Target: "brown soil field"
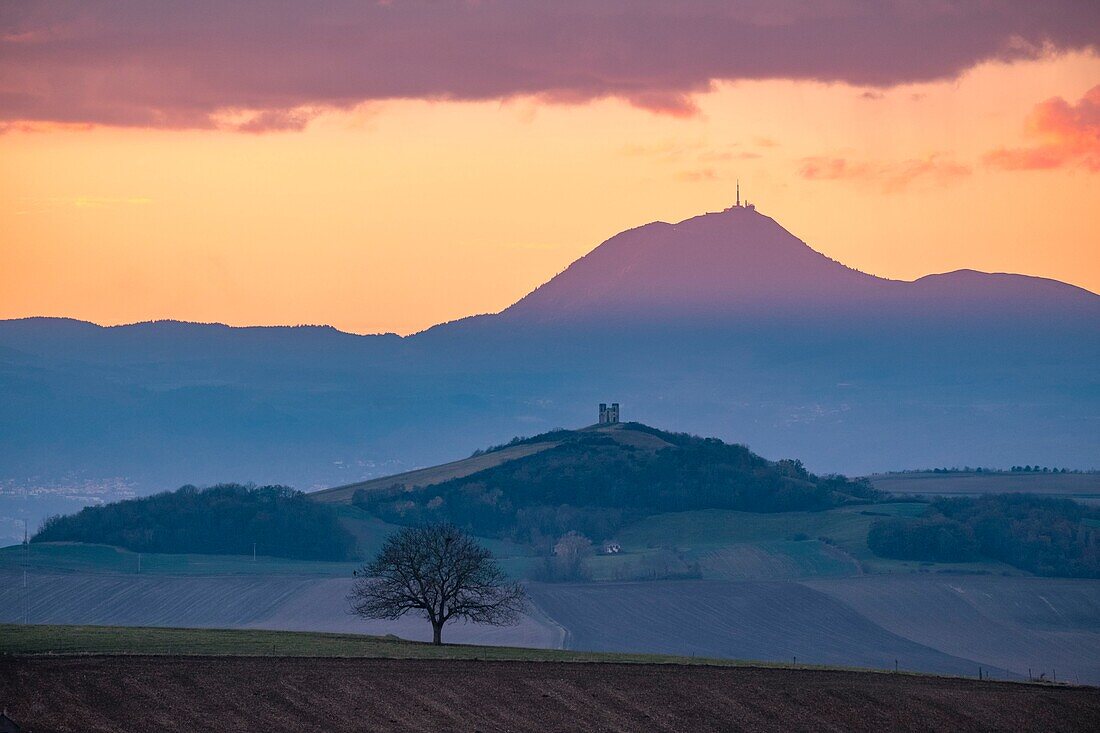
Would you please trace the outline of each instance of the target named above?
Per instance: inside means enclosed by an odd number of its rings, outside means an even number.
[[[1100,730],[1100,689],[858,672],[631,664],[219,657],[134,657],[11,657],[0,660],[0,700],[14,720],[33,733],[69,731],[367,731],[659,731],[1054,730]]]

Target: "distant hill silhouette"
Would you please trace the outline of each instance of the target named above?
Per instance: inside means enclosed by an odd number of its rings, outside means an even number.
[[[621,401],[625,418],[749,444],[768,459],[799,455],[814,472],[858,473],[926,465],[1011,465],[1022,460],[1049,465],[1091,468],[1100,454],[1100,371],[1100,295],[1049,279],[963,270],[903,283],[860,273],[816,252],[760,212],[736,208],[672,224],[656,222],[616,235],[502,313],[440,325],[410,337],[349,335],[328,327],[246,328],[165,321],[107,328],[65,319],[0,321],[0,478],[128,476],[147,489],[223,481],[287,483],[303,489],[331,486],[452,460],[480,445],[593,421],[597,401]]]

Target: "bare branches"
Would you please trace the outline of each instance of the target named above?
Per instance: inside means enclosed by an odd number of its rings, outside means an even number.
[[[490,625],[511,625],[518,622],[526,605],[526,593],[521,585],[510,581],[494,561],[490,552],[452,524],[434,524],[402,529],[388,538],[376,558],[356,573],[357,579],[349,596],[352,612],[365,618],[396,619],[411,611],[419,612],[432,623],[434,643],[441,643],[441,631],[444,624],[455,618]]]

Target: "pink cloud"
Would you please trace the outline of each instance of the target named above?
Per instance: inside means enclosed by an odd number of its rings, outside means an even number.
[[[1074,105],[1059,97],[1054,97],[1035,106],[1026,121],[1025,132],[1036,143],[1030,147],[994,149],[982,158],[987,165],[1007,170],[1029,170],[1058,168],[1069,165],[1078,165],[1092,172],[1100,172],[1100,84],[1092,88]]]
[[[526,96],[569,104],[614,97],[659,114],[687,116],[697,113],[694,98],[720,80],[805,79],[881,88],[911,82],[951,78],[983,61],[1037,58],[1048,52],[1100,46],[1100,3],[1075,0],[927,3],[888,3],[848,0],[821,3],[751,0],[734,4],[697,0],[669,3],[662,0],[410,0],[379,3],[344,0],[301,2],[225,2],[221,0],[157,3],[140,0],[23,0],[5,3],[0,19],[0,120],[185,128],[223,127],[227,110],[252,110],[256,120],[241,130],[298,129],[321,109],[350,109],[366,101],[410,98],[434,100],[495,100]]]
[[[923,158],[906,160],[898,162],[876,163],[853,161],[840,157],[815,157],[803,158],[798,173],[804,178],[810,180],[847,180],[875,185],[889,193],[901,191],[918,182],[930,182],[942,185],[971,174],[971,167],[934,155]]]
[[[294,110],[264,110],[256,114],[252,115],[247,119],[233,126],[237,131],[255,133],[261,133],[283,131],[300,131],[308,124],[311,115],[310,111]]]

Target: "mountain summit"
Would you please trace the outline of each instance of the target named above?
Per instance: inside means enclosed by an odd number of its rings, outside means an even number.
[[[655,222],[617,234],[500,314],[507,318],[544,323],[605,318],[663,320],[684,316],[703,317],[778,315],[850,315],[884,310],[898,314],[950,315],[955,308],[1026,310],[1097,309],[1100,299],[1093,293],[1060,282],[1024,276],[963,271],[925,277],[913,282],[891,280],[860,272],[820,254],[769,217],[748,206],[733,206],[723,211],[701,215],[674,224]]]
[[[578,317],[595,313],[650,316],[660,313],[699,313],[782,307],[810,302],[841,302],[852,297],[865,298],[887,290],[892,282],[859,272],[816,252],[769,217],[750,208],[736,206],[717,213],[704,214],[674,224],[655,222],[622,232],[572,264],[569,268],[506,310],[505,314],[548,319]]]

